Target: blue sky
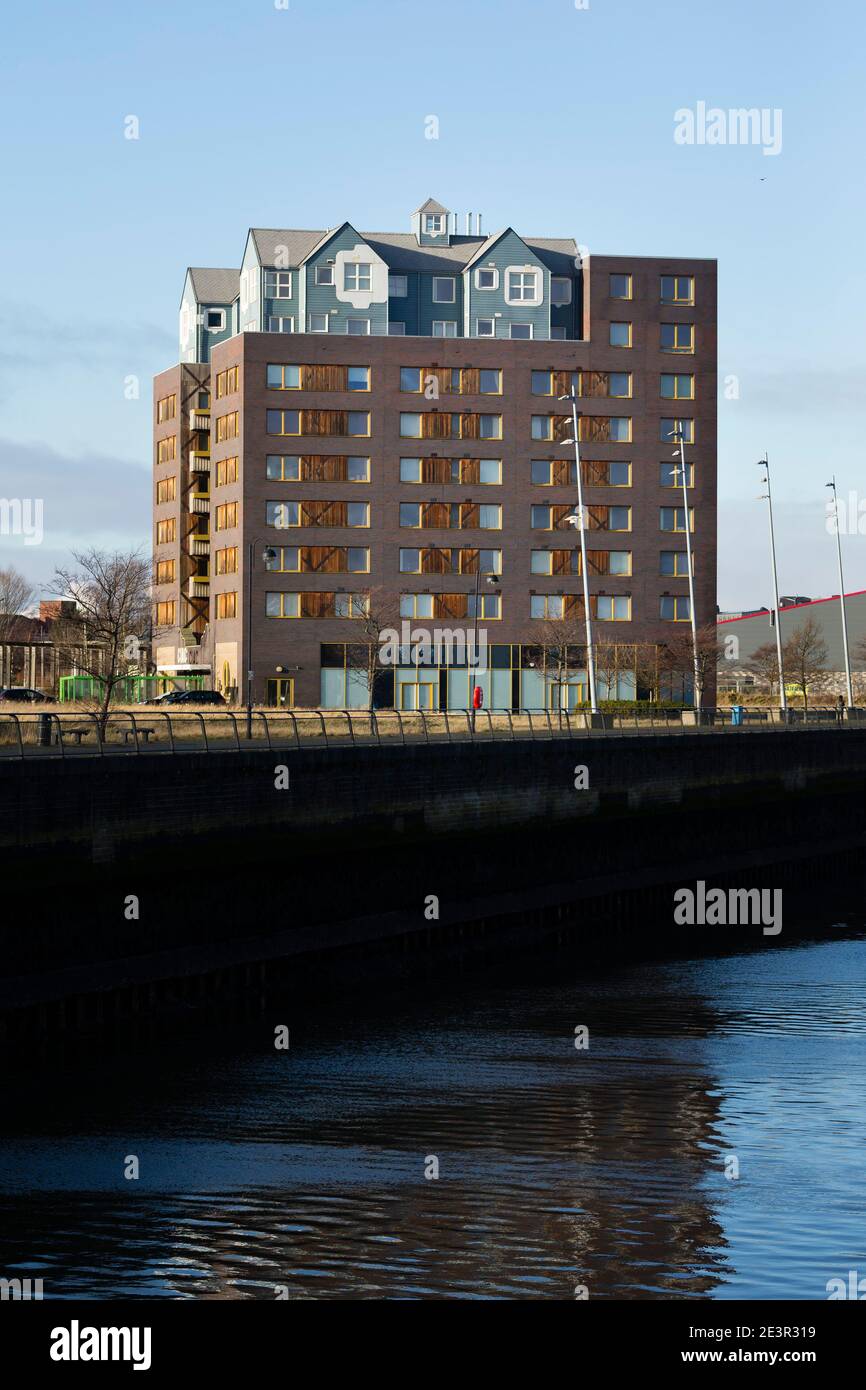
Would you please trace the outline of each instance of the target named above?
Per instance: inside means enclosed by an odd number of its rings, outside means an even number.
[[[737,377],[740,399],[719,401],[720,603],[725,608],[769,601],[764,514],[754,461],[767,448],[774,468],[781,589],[816,596],[835,591],[835,546],[825,527],[825,482],[834,468],[842,495],[863,484],[864,366],[863,6],[852,0],[731,0],[713,5],[692,0],[589,0],[588,10],[565,0],[446,0],[423,6],[408,0],[290,0],[286,10],[268,0],[61,4],[50,2],[7,12],[0,62],[3,210],[0,232],[5,274],[0,293],[0,497],[44,497],[45,539],[39,547],[0,535],[0,563],[14,563],[44,587],[70,545],[148,543],[150,506],[149,378],[176,359],[177,308],[186,264],[238,264],[248,225],[324,227],[348,218],[365,230],[407,230],[411,210],[431,193],[453,209],[482,211],[487,231],[506,224],[537,235],[570,235],[597,252],[718,257],[720,267],[720,378]],[[758,146],[682,146],[674,142],[675,111],[706,105],[782,109],[782,151],[768,158]],[[866,588],[866,537],[845,536],[846,588]],[[137,142],[123,138],[129,114],[141,123]],[[424,121],[438,116],[439,140],[424,139]],[[128,377],[140,378],[140,399],[124,398]]]

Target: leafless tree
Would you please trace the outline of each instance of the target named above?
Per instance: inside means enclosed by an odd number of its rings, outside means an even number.
[[[828,649],[821,635],[821,629],[814,617],[809,616],[796,626],[783,648],[783,658],[786,671],[802,695],[804,715],[808,712],[809,687],[822,684],[827,676]]]
[[[398,601],[380,586],[369,591],[366,612],[352,621],[358,631],[358,639],[347,645],[347,668],[362,673],[368,695],[368,708],[372,709],[377,676],[383,671],[395,668],[389,658],[394,654],[386,649],[393,645],[392,634],[396,634],[399,639],[401,621]]]
[[[570,672],[586,668],[586,631],[583,616],[579,612],[574,615],[560,618],[538,619],[530,628],[530,644],[538,648],[539,669],[544,680],[546,704],[550,708],[553,691],[550,687],[567,685]],[[562,713],[562,693],[560,688],[558,707]]]
[[[672,634],[666,645],[666,652],[662,660],[663,667],[674,674],[697,680],[699,703],[703,705],[703,694],[713,680],[721,662],[726,659],[725,649],[715,624],[711,623],[697,629],[696,642],[697,662],[694,655],[692,634],[690,627]]]
[[[138,551],[108,552],[92,549],[73,553],[75,568],[60,568],[55,572],[54,587],[59,597],[73,600],[78,608],[75,617],[59,617],[53,631],[54,646],[68,660],[74,660],[85,674],[92,677],[101,693],[98,703],[100,730],[104,734],[114,690],[129,672],[124,646],[129,637],[141,635],[150,626],[150,566]]]
[[[24,611],[32,602],[35,591],[31,583],[18,571],[10,567],[0,569],[0,642],[8,641],[16,626],[16,620],[23,615]]]
[[[778,691],[778,655],[776,646],[773,641],[762,645],[755,650],[747,664],[748,668],[768,690],[771,697]]]

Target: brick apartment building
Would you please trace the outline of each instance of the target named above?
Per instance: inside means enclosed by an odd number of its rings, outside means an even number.
[[[685,429],[698,625],[712,624],[716,611],[716,262],[581,254],[574,240],[519,236],[514,230],[458,234],[455,215],[430,200],[414,213],[409,234],[362,234],[347,224],[327,232],[253,229],[239,270],[192,269],[187,273],[180,314],[180,363],[154,379],[154,645],[158,670],[173,676],[203,672],[214,687],[243,700],[249,667],[259,704],[336,708],[369,704],[366,652],[383,624],[402,633],[394,664],[372,676],[377,707],[467,708],[474,677],[489,709],[572,706],[587,699],[579,533],[567,520],[577,503],[570,403],[557,398],[577,389],[591,597],[601,699],[648,696],[647,655],[689,627],[689,606],[682,499],[669,432]],[[487,647],[487,669],[475,672],[447,634],[477,626]]]

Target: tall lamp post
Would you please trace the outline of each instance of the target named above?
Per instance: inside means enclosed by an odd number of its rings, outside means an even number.
[[[478,613],[480,602],[481,559],[479,554],[475,586],[475,597],[473,627],[472,675],[470,700],[471,718],[471,725],[474,732],[475,726],[475,708],[476,674],[478,667],[478,647],[477,643]],[[485,577],[485,582],[494,587],[499,585],[499,577],[494,574],[490,574]]]
[[[841,536],[839,524],[838,502],[836,489],[835,474],[826,486],[832,491],[837,550],[843,646],[849,711],[853,706],[854,702],[849,652],[841,544]]]
[[[577,512],[565,517],[567,523],[578,528],[580,537],[581,561],[585,618],[587,671],[589,684],[591,715],[596,716],[598,712],[593,644],[585,529],[585,511],[583,499],[582,477],[579,444],[579,414],[577,408],[577,397],[574,389],[570,394],[559,397],[561,401],[570,401],[572,407],[573,439],[563,443],[573,443],[574,448],[578,502]]]
[[[769,533],[772,579],[773,585],[774,611],[781,710],[787,724],[788,712],[783,663],[783,654],[780,621],[780,606],[778,585],[770,475],[768,458],[766,454],[763,460],[759,460],[757,465],[765,469],[765,475],[762,481],[767,490],[760,500],[768,500]]]
[[[668,437],[678,442],[680,463],[674,467],[674,475],[679,472],[682,485],[684,520],[686,543],[690,606],[690,622],[692,637],[694,679],[693,704],[695,709],[699,714],[701,707],[701,683],[699,663],[694,587],[693,562],[691,540],[691,531],[687,487],[688,479],[684,451],[685,438],[682,429],[672,432]]]
[[[252,740],[253,706],[253,681],[252,642],[254,595],[253,591],[255,552],[256,545],[263,543],[257,538],[252,538],[248,544],[247,585],[248,590],[247,617],[247,646],[246,655],[247,661],[246,738]],[[266,565],[276,559],[276,550],[269,545],[265,545],[262,552],[262,562]]]

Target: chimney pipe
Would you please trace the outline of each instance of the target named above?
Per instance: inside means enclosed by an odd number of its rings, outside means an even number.
[[[471,235],[471,213],[467,212],[465,215],[465,231],[466,235]]]
[[[478,236],[481,236],[482,220],[482,216],[480,212],[476,214],[476,232]]]

